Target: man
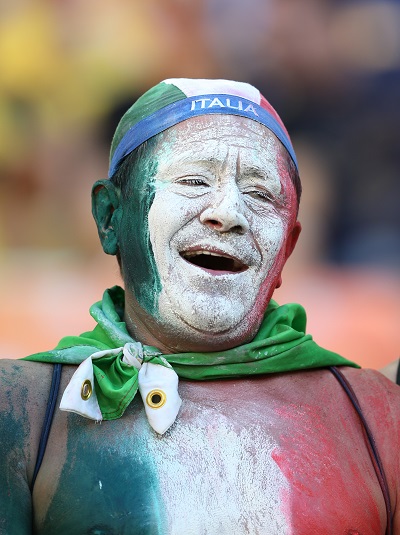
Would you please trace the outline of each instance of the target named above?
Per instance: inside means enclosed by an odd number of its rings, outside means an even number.
[[[97,182],[93,189],[93,211],[104,252],[117,256],[126,292],[114,286],[90,310],[98,325],[92,332],[62,340],[55,350],[34,355],[23,361],[4,361],[1,372],[0,533],[13,534],[260,534],[369,534],[400,533],[400,514],[396,502],[399,483],[399,389],[377,372],[357,369],[357,365],[317,346],[305,332],[305,312],[298,304],[279,306],[270,298],[280,284],[283,266],[295,247],[301,229],[297,217],[300,189],[295,153],[283,123],[263,96],[249,84],[217,80],[170,79],[146,92],[123,117],[113,139],[109,179]]]

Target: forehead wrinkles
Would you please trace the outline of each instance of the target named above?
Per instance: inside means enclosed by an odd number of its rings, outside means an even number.
[[[182,122],[164,131],[157,135],[158,140],[169,142],[184,142],[188,141],[202,143],[206,140],[215,142],[226,141],[232,142],[239,136],[244,143],[246,139],[253,144],[258,139],[259,141],[276,137],[266,127],[254,121],[242,117],[232,116],[221,116],[217,115],[212,117],[206,116],[196,117]]]
[[[280,182],[277,159],[281,144],[267,128],[249,119],[232,116],[225,117],[217,116],[212,118],[203,116],[180,123],[157,136],[156,154],[160,172],[165,171],[173,165],[181,163],[194,163],[204,160],[216,165],[233,159],[235,168],[239,152],[241,167],[256,167],[264,170],[265,174]]]

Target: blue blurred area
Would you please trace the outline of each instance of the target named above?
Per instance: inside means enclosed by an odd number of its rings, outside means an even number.
[[[330,171],[331,183],[330,193],[332,210],[329,216],[329,225],[326,237],[325,260],[340,265],[357,265],[384,266],[395,269],[400,267],[400,212],[398,204],[400,196],[400,146],[399,142],[400,112],[399,102],[400,92],[400,70],[393,70],[375,75],[360,75],[349,77],[344,88],[333,95],[325,94],[322,99],[316,95],[310,95],[309,101],[288,119],[289,129],[295,137],[299,133],[306,136],[324,159]]]

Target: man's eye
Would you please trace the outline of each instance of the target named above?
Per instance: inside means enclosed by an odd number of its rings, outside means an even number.
[[[185,177],[178,180],[177,179],[177,183],[182,184],[193,186],[206,186],[207,184],[204,179],[196,177]]]
[[[263,201],[267,201],[272,202],[273,200],[273,196],[269,193],[267,191],[261,190],[254,190],[250,191],[245,191],[244,193],[251,196],[252,198],[259,199]]]

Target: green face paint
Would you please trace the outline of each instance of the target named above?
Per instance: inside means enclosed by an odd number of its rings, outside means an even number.
[[[145,153],[136,160],[130,171],[129,184],[123,197],[122,202],[123,211],[121,222],[119,241],[124,281],[127,289],[133,293],[141,307],[153,316],[157,316],[158,308],[158,296],[161,290],[161,283],[151,244],[149,235],[148,214],[155,195],[155,183],[154,178],[157,172],[158,162],[153,156],[154,152],[152,149],[155,144],[155,139],[148,141]]]
[[[37,527],[42,535],[82,533],[94,535],[160,535],[165,532],[165,513],[157,475],[152,458],[148,455],[147,436],[147,422],[143,419],[134,421],[135,433],[132,433],[132,427],[122,420],[109,425],[103,422],[102,426],[87,425],[87,421],[75,415],[68,415],[67,461],[63,466],[57,489],[48,509],[43,525]]]
[[[9,367],[4,365],[0,371],[1,410],[0,427],[1,438],[0,443],[0,472],[2,476],[2,481],[0,485],[0,533],[30,533],[30,519],[32,514],[30,494],[26,485],[26,464],[29,460],[29,451],[30,421],[28,411],[30,404],[29,392],[22,378],[23,368],[16,364]]]

